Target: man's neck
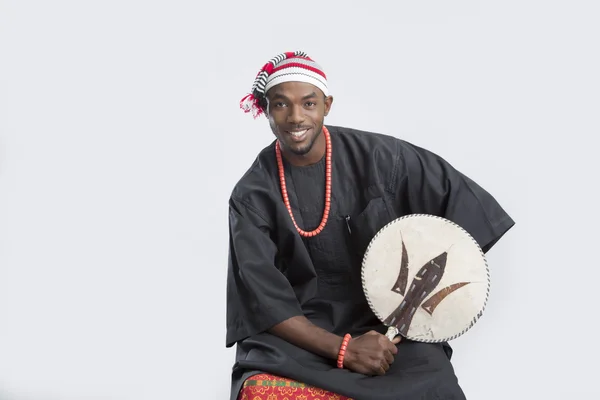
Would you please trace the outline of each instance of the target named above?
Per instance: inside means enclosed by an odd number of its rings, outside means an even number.
[[[294,154],[294,153],[287,150],[282,150],[282,155],[291,165],[296,166],[307,166],[318,163],[324,157],[326,149],[326,142],[323,133],[321,133],[313,145],[310,151],[303,155]]]

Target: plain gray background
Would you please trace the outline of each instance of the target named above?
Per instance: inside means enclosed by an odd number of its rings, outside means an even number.
[[[0,1],[0,400],[180,400],[228,398],[233,349],[225,349],[225,287],[228,237],[227,202],[232,187],[262,148],[273,139],[266,121],[243,114],[238,105],[262,65],[282,51],[304,50],[325,68],[335,102],[326,122],[395,135],[438,153],[494,194],[518,224],[489,255],[493,284],[489,306],[477,326],[454,343],[456,372],[469,400],[598,398],[597,291],[598,275],[598,155],[594,142],[599,131],[600,82],[598,6],[592,1],[443,1],[293,2],[109,1]]]

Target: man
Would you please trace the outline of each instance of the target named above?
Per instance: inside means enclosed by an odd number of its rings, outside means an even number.
[[[416,213],[439,215],[454,221],[468,231],[486,252],[515,224],[491,195],[440,157],[426,150],[394,137],[324,124],[333,102],[323,70],[303,52],[288,52],[273,58],[259,72],[250,95],[242,99],[241,108],[267,117],[276,140],[263,150],[232,191],[229,204],[230,246],[227,288],[227,348],[237,344],[236,362],[233,369],[231,400],[235,400],[244,381],[258,372],[272,373],[358,400],[465,399],[450,362],[452,351],[447,344],[429,344],[397,339],[391,341],[384,336],[386,329],[370,310],[361,286],[361,263],[366,247],[376,232],[389,222],[401,216]],[[342,354],[341,366],[336,364]]]

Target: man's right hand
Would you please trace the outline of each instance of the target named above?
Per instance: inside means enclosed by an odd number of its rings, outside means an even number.
[[[387,372],[394,360],[395,356],[398,352],[396,344],[400,342],[400,335],[391,342],[386,336],[374,331],[370,331],[360,336],[351,339],[347,347],[344,359],[344,366],[350,370],[367,375],[383,375]]]
[[[387,372],[397,353],[396,344],[400,342],[400,335],[391,341],[386,336],[374,331],[369,331],[361,336],[351,339],[346,349],[344,360],[344,368],[366,375],[382,375]],[[332,360],[337,360],[343,338],[315,325],[304,316],[294,316],[270,328],[269,332],[299,347]]]

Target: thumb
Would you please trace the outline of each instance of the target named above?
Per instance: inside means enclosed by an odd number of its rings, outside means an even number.
[[[402,337],[399,335],[395,337],[392,341],[393,344],[397,344],[401,342]]]

